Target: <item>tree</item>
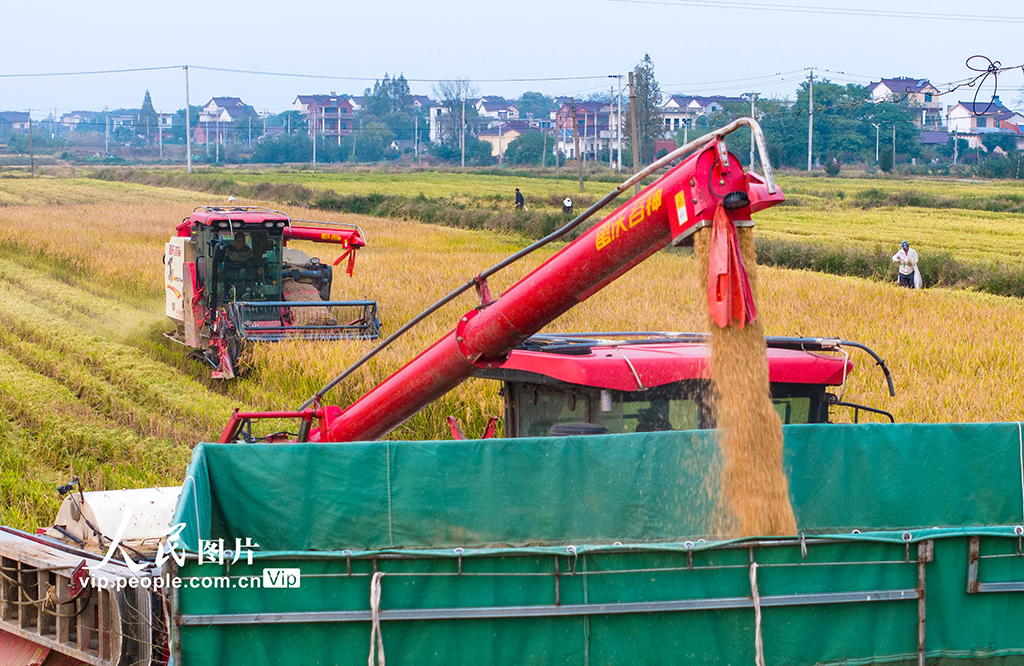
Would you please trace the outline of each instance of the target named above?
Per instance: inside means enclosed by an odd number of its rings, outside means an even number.
[[[551,111],[557,108],[554,99],[539,92],[528,91],[523,93],[521,97],[514,102],[520,113],[520,117],[524,118],[528,116],[538,119],[544,119],[548,118]]]
[[[835,155],[827,156],[824,167],[826,172],[829,176],[835,177],[840,174],[842,163]]]
[[[150,134],[151,128],[154,132],[158,128],[159,118],[154,108],[151,98],[150,93],[147,88],[141,108],[136,118],[135,127],[137,132],[141,133],[144,129],[147,140]]]
[[[894,166],[893,151],[890,145],[885,147],[880,150],[879,167],[883,172],[890,173],[892,172]]]
[[[541,155],[545,150],[545,138],[543,133],[539,131],[531,131],[521,135],[509,143],[505,151],[505,157],[509,163],[516,164],[540,165]],[[546,141],[547,147],[547,153],[545,157],[545,165],[554,165],[554,139],[549,137]]]
[[[631,102],[629,109],[630,117],[626,118],[624,132],[628,141],[632,143],[632,114],[636,116],[637,138],[640,158],[642,162],[651,162],[654,157],[654,142],[664,132],[661,114],[661,103],[662,97],[659,85],[654,75],[654,64],[648,53],[634,68],[634,86],[636,94],[636,109]]]
[[[994,133],[982,135],[982,145],[983,145],[990,156],[998,149],[1007,154],[1015,152],[1017,148],[1015,135],[1011,134]]]
[[[256,163],[272,163],[305,162],[310,160],[311,150],[311,144],[307,134],[287,134],[283,133],[272,139],[265,139],[257,144],[249,161]]]
[[[954,137],[951,136],[944,145],[942,145],[939,151],[941,155],[952,160],[955,154],[959,161],[962,161],[965,156],[969,153],[970,147],[967,140],[959,137],[955,138],[956,144],[954,148]]]
[[[375,162],[383,158],[386,150],[395,137],[394,133],[381,122],[370,122],[363,125],[357,132],[355,138],[355,150],[358,161]]]
[[[411,91],[403,73],[393,79],[386,73],[382,81],[376,81],[372,92],[368,87],[364,93],[364,109],[368,115],[379,117],[394,113],[411,111],[412,103]]]
[[[478,94],[478,88],[472,85],[469,80],[461,78],[440,80],[432,88],[442,107],[442,112],[439,118],[441,140],[443,144],[459,146],[462,122],[467,122],[467,134],[472,126],[469,122],[470,118],[475,119],[478,114],[473,106],[468,100]],[[467,141],[467,159],[469,155],[469,141]],[[465,108],[465,116],[462,114]]]

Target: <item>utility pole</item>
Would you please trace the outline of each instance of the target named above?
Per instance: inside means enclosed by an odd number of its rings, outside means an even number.
[[[30,165],[31,171],[31,177],[35,178],[34,152],[33,143],[33,125],[31,115],[31,108],[28,109],[29,137]]]
[[[418,162],[418,113],[415,117],[414,143],[414,156],[416,161]]]
[[[499,117],[498,131],[499,139],[498,147],[499,167],[503,165],[502,137],[502,123]]]
[[[893,123],[892,130],[892,137],[893,159],[893,168],[895,171],[896,157],[896,125],[897,124]]]
[[[755,139],[753,131],[751,132],[749,163],[749,170],[754,171],[755,149]],[[755,121],[756,117],[755,102],[759,93],[755,92],[746,93],[750,98],[751,107],[750,114],[750,118]]]
[[[158,127],[157,125],[158,133],[158,141],[160,158],[161,162],[163,160],[162,137],[162,127],[158,116]]]
[[[465,132],[466,128],[465,109],[466,100],[463,97],[462,104],[461,131],[460,137],[461,151],[461,167],[465,169]]]
[[[957,165],[958,159],[958,133],[956,129],[954,129],[954,141],[953,162],[953,166]]]
[[[188,65],[184,66],[185,73],[186,95],[185,117],[186,121],[185,133],[186,141],[187,172],[191,175],[192,171],[191,131],[190,114],[190,105],[189,82]]]
[[[316,166],[316,160],[317,126],[316,118],[317,110],[314,106],[314,110],[312,115],[313,123],[313,133],[312,140],[313,138],[312,153],[312,168],[315,172]]]
[[[589,137],[588,125],[589,116],[584,109],[584,130],[582,146],[582,153],[581,155],[583,168],[585,168],[588,149],[588,145],[587,141]]]
[[[617,169],[620,173],[622,169],[622,89],[622,75],[617,75],[618,82],[617,101],[618,108],[617,109],[616,136],[617,134]]]
[[[621,103],[622,99],[622,75],[617,74],[615,75],[609,75],[609,78],[616,78],[618,83],[617,110],[617,120],[615,134],[617,141],[617,154],[616,165],[617,171],[621,172],[622,164],[622,138],[621,134],[622,130],[622,107]],[[609,152],[611,153],[612,147],[610,139],[609,146]]]
[[[638,173],[640,169],[639,156],[638,135],[636,113],[637,96],[634,84],[634,74],[631,70],[628,75],[628,81],[630,102],[631,128],[631,137],[633,165],[633,174]],[[635,195],[640,193],[641,185],[638,181],[634,189]]]
[[[872,123],[876,130],[876,166],[879,162],[879,147],[880,127],[880,123]]]
[[[219,164],[219,148],[221,144],[221,139],[220,122],[218,117],[215,121],[215,162]]]
[[[813,117],[814,113],[813,104],[813,68],[811,68],[809,76],[809,118],[808,141],[808,161],[807,170],[811,171],[813,167],[812,157],[813,135]]]
[[[109,149],[109,138],[110,134],[109,119],[109,109],[105,105],[105,149],[106,157],[109,157],[110,154]]]
[[[248,122],[248,142],[247,144],[250,149],[251,147],[252,130],[251,123],[251,116],[250,114],[247,118]]]
[[[584,191],[583,170],[583,164],[580,153],[580,146],[578,128],[578,124],[574,99],[570,98],[571,113],[573,121],[574,145],[575,158],[578,164],[579,185],[581,193]]]
[[[610,169],[615,160],[614,155],[611,149],[611,117],[615,110],[615,88],[613,87],[608,88],[608,168]]]

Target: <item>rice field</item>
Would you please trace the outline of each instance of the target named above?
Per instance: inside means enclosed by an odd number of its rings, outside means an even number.
[[[256,348],[252,373],[240,381],[220,385],[160,334],[170,328],[163,314],[162,251],[175,224],[197,204],[210,202],[210,195],[174,189],[81,180],[0,178],[0,194],[12,200],[0,209],[0,523],[30,528],[56,511],[55,485],[78,473],[88,489],[178,483],[195,442],[216,437],[233,407],[293,408],[370,347],[368,342],[321,344],[291,342]],[[1024,301],[935,288],[915,293],[887,283],[762,267],[760,313],[768,335],[838,336],[868,344],[887,360],[896,379],[897,398],[888,398],[882,376],[865,355],[858,358],[845,398],[891,411],[900,422],[1021,420],[1024,402],[1019,379],[1024,350],[1011,342],[1024,326]],[[350,215],[290,210],[298,216],[361,224],[370,242],[358,257],[355,278],[336,278],[333,297],[378,299],[386,331],[392,331],[453,287],[527,243],[514,236]],[[556,322],[549,330],[704,330],[706,317],[691,255],[662,251]],[[928,232],[928,216],[870,217],[877,212],[842,208],[845,225],[824,207],[792,206],[761,215],[757,233],[779,234],[803,227],[816,239],[832,228],[860,243],[898,223]],[[447,438],[446,415],[456,415],[469,435],[480,433],[488,416],[502,414],[496,383],[471,379],[390,435],[402,439]],[[940,211],[928,238],[985,261],[1002,253],[1019,258],[1023,249],[1013,214],[994,214],[983,224],[974,212]],[[346,405],[446,331],[475,301],[468,295],[433,316],[329,395],[330,402]],[[493,277],[491,289],[500,292],[552,253],[549,248]],[[331,260],[329,248],[311,245],[302,249]],[[850,227],[873,228],[856,237]]]

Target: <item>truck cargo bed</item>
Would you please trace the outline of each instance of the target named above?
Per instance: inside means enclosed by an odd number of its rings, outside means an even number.
[[[729,539],[730,512],[716,489],[720,465],[714,431],[506,440],[279,445],[205,444],[196,448],[175,517],[192,557],[179,571],[185,581],[229,575],[231,589],[180,588],[174,600],[172,636],[179,664],[365,664],[375,615],[391,663],[585,664],[660,663],[750,664],[761,647],[768,664],[917,662],[926,658],[989,659],[1024,656],[1024,596],[1022,440],[1018,423],[954,425],[815,425],[786,427],[785,461],[800,534],[778,539]],[[199,539],[257,542],[252,564],[198,564]],[[267,581],[264,570],[299,569],[298,588],[239,587],[241,579]],[[371,604],[371,587],[379,593],[379,604]]]

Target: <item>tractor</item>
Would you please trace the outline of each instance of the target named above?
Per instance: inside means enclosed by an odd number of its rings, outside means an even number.
[[[346,261],[345,273],[352,276],[356,252],[367,244],[364,231],[355,225],[297,220],[280,211],[257,207],[202,207],[183,220],[165,247],[164,262],[166,293],[166,314],[177,326],[167,337],[194,350],[193,354],[211,366],[215,379],[232,379],[239,371],[239,359],[247,343],[290,339],[331,341],[336,340],[375,339],[381,334],[378,307],[374,300],[331,301],[334,267]],[[342,252],[331,265],[287,245],[290,239],[341,245]]]

